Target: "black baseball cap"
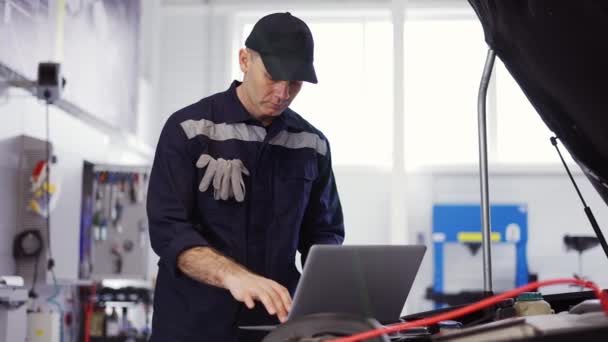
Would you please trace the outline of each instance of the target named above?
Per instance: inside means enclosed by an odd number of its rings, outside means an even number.
[[[317,79],[313,64],[314,44],[311,31],[303,21],[287,12],[283,13],[274,13],[263,17],[255,24],[245,43],[246,47],[259,53],[268,72],[276,80],[289,80],[306,81],[312,83],[317,83]]]

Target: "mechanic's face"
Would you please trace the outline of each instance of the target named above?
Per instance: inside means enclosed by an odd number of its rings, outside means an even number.
[[[279,116],[290,104],[297,95],[302,86],[302,81],[274,81],[267,71],[260,56],[256,53],[247,49],[241,49],[239,52],[239,63],[244,76],[242,85],[244,98],[241,100],[249,112],[261,120],[268,119]]]

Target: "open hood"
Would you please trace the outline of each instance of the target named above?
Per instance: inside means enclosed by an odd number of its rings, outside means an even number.
[[[608,205],[608,0],[469,0],[483,26],[486,42],[496,53],[523,91],[549,129],[553,131],[585,173],[604,200]]]

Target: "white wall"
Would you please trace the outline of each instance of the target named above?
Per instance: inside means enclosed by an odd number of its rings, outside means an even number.
[[[345,218],[346,234],[345,244],[385,244],[390,242],[390,189],[391,183],[390,172],[364,167],[335,167],[334,172]]]
[[[194,6],[183,6],[167,5],[160,10],[160,29],[158,77],[158,114],[160,119],[158,123],[158,132],[170,114],[213,93],[223,91],[229,87],[233,54],[232,48],[233,34],[233,16],[228,13],[215,11],[213,7],[204,5]]]
[[[163,12],[161,19],[160,42],[160,68],[158,88],[159,92],[159,112],[161,124],[173,112],[200,99],[207,90],[206,80],[208,75],[204,67],[207,56],[208,49],[206,48],[207,42],[206,21],[203,13],[196,12],[192,13],[169,13]]]

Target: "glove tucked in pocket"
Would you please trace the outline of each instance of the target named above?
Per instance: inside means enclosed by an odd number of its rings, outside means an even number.
[[[226,200],[233,198],[239,202],[243,202],[245,197],[246,190],[243,178],[243,174],[248,176],[250,173],[240,159],[226,160],[222,158],[215,159],[207,154],[202,154],[195,165],[199,168],[207,168],[203,177],[199,185],[199,190],[203,192],[207,191],[210,185],[213,185],[215,200]]]

